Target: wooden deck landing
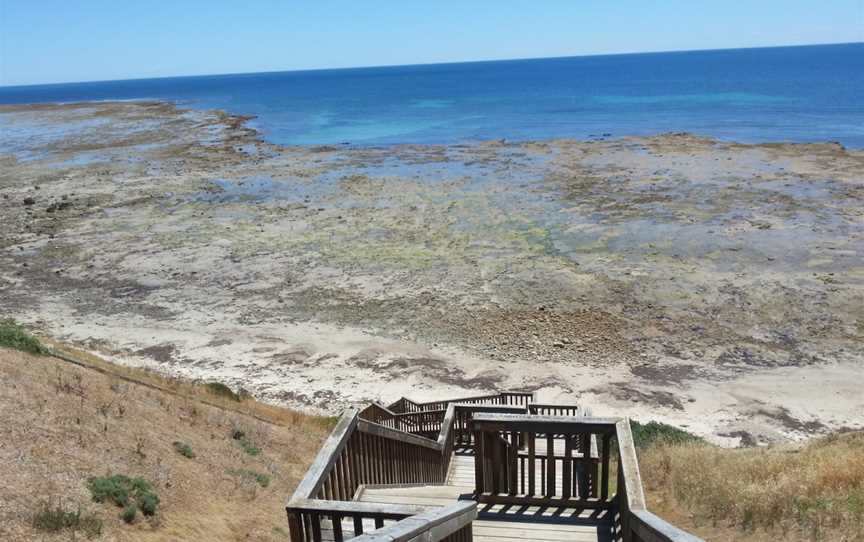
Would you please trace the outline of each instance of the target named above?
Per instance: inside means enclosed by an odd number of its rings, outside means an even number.
[[[520,540],[540,542],[547,541],[591,542],[612,540],[611,522],[605,511],[494,505],[480,504],[478,519],[473,522],[473,538],[479,542],[515,542]],[[376,486],[364,488],[358,497],[358,501],[385,504],[402,504],[433,507],[446,506],[458,500],[470,500],[474,485],[474,457],[467,455],[454,455],[446,485],[423,485],[406,487],[394,486]]]

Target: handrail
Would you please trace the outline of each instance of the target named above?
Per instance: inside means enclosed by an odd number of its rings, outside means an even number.
[[[394,524],[364,535],[350,539],[353,542],[408,542],[416,540],[443,541],[455,541],[470,540],[471,524],[477,515],[477,503],[464,501],[456,504],[438,509],[428,510],[400,521]]]
[[[386,438],[416,445],[440,451],[441,447],[438,442],[427,438],[379,424],[361,419],[357,421],[357,428],[361,431]]]
[[[672,525],[661,518],[646,510],[632,510],[631,527],[632,531],[638,541],[647,542],[703,542],[701,539]]]
[[[347,409],[343,414],[328,438],[322,446],[312,464],[292,495],[291,500],[313,498],[321,488],[330,469],[336,461],[339,454],[344,448],[358,423],[358,411],[354,409]]]
[[[618,499],[622,538],[626,542],[702,542],[701,539],[676,527],[648,511],[629,419],[625,418],[615,423],[615,432],[618,443]]]
[[[642,482],[629,419],[624,418],[615,424],[615,429],[619,453],[619,472],[625,483],[626,495],[625,493],[627,510],[642,510],[647,509]]]
[[[399,409],[403,409],[404,412],[417,412],[431,410],[439,410],[446,407],[449,403],[472,403],[489,400],[499,400],[504,401],[511,397],[518,397],[520,404],[527,404],[534,399],[534,392],[510,391],[504,391],[497,393],[432,401],[418,403],[404,397],[390,404],[387,409],[398,413]],[[408,409],[405,405],[409,405]]]
[[[579,405],[554,405],[523,402],[527,392],[506,392],[499,394],[425,403],[399,400],[410,411],[400,412],[376,403],[361,411],[346,409],[286,505],[292,542],[314,542],[322,539],[322,528],[332,529],[333,541],[354,540],[358,542],[431,541],[464,542],[471,541],[471,522],[476,516],[476,502],[430,511],[426,507],[365,503],[352,500],[358,488],[368,484],[441,483],[446,480],[454,446],[474,448],[478,502],[520,505],[577,504],[584,507],[609,509],[617,520],[617,539],[627,542],[700,542],[699,538],[677,528],[648,511],[629,420],[625,418],[545,415],[541,412],[583,412]],[[613,437],[617,442],[617,492],[612,496],[609,476]],[[353,524],[354,538],[343,538],[343,523]],[[564,483],[558,496],[554,484],[557,467]],[[536,481],[533,466],[536,459],[543,475]],[[544,487],[541,494],[535,494],[535,481]],[[535,456],[535,441],[546,444],[544,453],[542,443]],[[374,522],[375,531],[362,534]]]
[[[286,506],[292,542],[318,542],[322,536],[322,528],[332,528],[334,541],[343,542],[343,521],[352,522],[354,534],[363,534],[364,521],[374,520],[376,529],[383,527],[385,520],[396,521],[417,515],[422,509],[400,508],[387,505],[370,505],[350,500],[362,484],[442,483],[447,475],[453,442],[452,428],[455,408],[451,406],[444,414],[438,439],[434,440],[360,418],[357,410],[349,409],[342,416]],[[451,538],[455,542],[462,538]]]
[[[531,429],[540,424],[552,431],[569,429],[576,425],[580,426],[585,432],[606,433],[611,433],[615,431],[615,424],[621,419],[612,417],[585,417],[545,416],[520,414],[494,413],[492,414],[480,414],[474,418],[475,429],[482,430],[491,430],[505,424],[509,430],[517,431]]]
[[[300,499],[291,501],[291,508],[299,511],[321,513],[328,513],[338,509],[344,512],[354,512],[372,515],[392,516],[392,519],[399,519],[417,514],[426,511],[426,507],[411,505],[368,503],[359,501],[339,501],[316,499]]]

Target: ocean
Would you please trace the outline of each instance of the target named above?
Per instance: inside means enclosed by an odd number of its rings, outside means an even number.
[[[257,117],[250,123],[272,142],[291,145],[338,144],[368,145],[450,143],[490,139],[535,140],[554,138],[592,138],[684,132],[743,142],[790,141],[837,141],[851,148],[864,148],[864,43],[854,44],[595,56],[384,67],[163,78],[13,87],[0,87],[0,103],[21,103],[148,99],[169,100],[186,107],[223,109],[231,113]]]

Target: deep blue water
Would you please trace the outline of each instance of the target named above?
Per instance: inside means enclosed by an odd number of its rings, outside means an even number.
[[[353,144],[440,143],[499,138],[520,140],[565,137],[585,138],[607,134],[615,136],[684,131],[738,141],[838,141],[850,147],[864,148],[864,43],[837,45],[599,56],[410,66],[150,79],[0,88],[0,103],[58,102],[123,99],[164,99],[195,107],[224,109],[232,113],[258,116],[253,123],[270,141],[286,144],[319,144],[349,142]]]

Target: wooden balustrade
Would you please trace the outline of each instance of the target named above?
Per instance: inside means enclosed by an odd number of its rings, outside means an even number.
[[[647,509],[638,463],[629,420],[624,419],[618,421],[615,426],[618,448],[617,505],[617,539],[626,542],[702,542],[700,539],[672,525],[651,513]]]
[[[566,405],[548,404],[532,403],[528,405],[528,413],[535,415],[560,416],[565,416],[576,417],[584,415],[583,409],[578,405]]]
[[[446,412],[446,408],[438,410],[429,410],[395,414],[394,419],[396,423],[396,427],[404,431],[434,439],[440,434],[443,420]]]
[[[503,392],[478,396],[452,399],[422,403],[417,403],[403,397],[387,407],[390,410],[396,413],[406,413],[436,410],[445,410],[449,404],[453,403],[468,404],[489,404],[498,405],[521,406],[527,408],[528,404],[533,400],[534,395],[530,392],[514,392]]]
[[[477,517],[476,503],[470,502],[462,502],[437,510],[431,510],[410,517],[393,525],[353,539],[354,542],[410,542],[420,540],[425,541],[468,542],[472,541],[472,521]]]
[[[476,479],[475,498],[480,502],[498,504],[511,504],[608,509],[614,507],[614,500],[609,491],[611,444],[617,419],[556,417],[548,416],[480,413],[475,415],[471,425],[475,443],[475,473]]]
[[[403,430],[398,421],[395,420],[397,414],[386,407],[377,403],[370,403],[367,407],[359,412],[359,417],[362,419],[397,429]]]
[[[525,407],[520,406],[455,403],[455,422],[454,426],[455,436],[455,447],[464,449],[472,447],[473,440],[470,425],[471,421],[476,413],[505,413],[518,414],[527,412]]]
[[[699,542],[697,538],[670,525],[646,509],[629,422],[625,419],[582,417],[578,405],[531,404],[531,393],[512,392],[454,400],[417,403],[404,398],[390,405],[372,404],[361,412],[349,409],[340,419],[286,507],[292,542],[319,542],[325,538],[339,542],[350,539],[362,542],[423,540],[428,541],[466,542],[472,539],[471,522],[476,515],[476,503],[471,502],[432,511],[412,506],[362,503],[353,500],[360,485],[436,484],[446,481],[453,449],[472,449],[475,456],[475,500],[483,503],[526,506],[561,507],[608,510],[615,518],[615,537],[624,542]],[[611,462],[617,463],[617,490],[613,495],[610,483]],[[613,453],[613,438],[618,451]]]
[[[418,510],[374,507],[351,501],[360,485],[383,484],[442,483],[446,477],[453,448],[455,409],[451,405],[438,420],[439,434],[436,441],[360,418],[356,410],[350,409],[342,416],[286,507],[288,516],[292,542],[321,542],[322,530],[332,530],[335,542],[343,541],[343,522],[348,521],[355,536],[364,532],[364,522],[372,521],[375,528],[383,527],[385,521],[400,520],[416,514]],[[367,409],[366,415],[373,416],[381,414],[379,409]]]

